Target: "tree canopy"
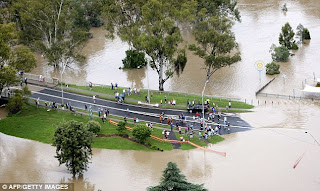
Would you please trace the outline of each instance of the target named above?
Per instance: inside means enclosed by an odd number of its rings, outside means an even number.
[[[183,174],[182,175],[180,170],[177,166],[176,163],[170,162],[167,164],[167,168],[163,171],[163,176],[162,174],[160,185],[152,187],[147,188],[148,191],[161,191],[165,190],[180,191],[205,191],[208,189],[203,188],[203,185],[194,184],[187,182],[186,178]]]
[[[294,33],[292,28],[289,23],[287,23],[282,27],[281,32],[279,36],[279,44],[286,47],[286,48],[291,49],[292,49],[294,42],[295,44],[294,37],[295,33]]]
[[[4,87],[9,87],[18,81],[17,71],[23,71],[27,72],[31,70],[36,67],[36,60],[33,54],[29,48],[25,46],[17,45],[17,32],[15,28],[15,23],[10,23],[6,24],[0,24],[0,94]]]
[[[65,164],[68,170],[74,175],[80,175],[88,169],[88,165],[92,155],[91,144],[95,135],[82,123],[72,120],[67,122],[60,124],[55,131],[53,141],[53,146],[56,146],[56,156],[55,156],[58,160],[60,165]]]
[[[163,92],[164,88],[163,85],[168,79],[172,77],[175,72],[182,72],[186,63],[186,59],[181,59],[184,55],[184,48],[178,48],[178,46],[183,40],[181,36],[179,25],[180,21],[186,19],[190,19],[195,11],[195,1],[187,0],[176,0],[172,1],[160,0],[140,0],[136,1],[128,0],[120,0],[118,1],[114,1],[109,5],[105,7],[104,12],[108,22],[107,28],[111,33],[111,37],[115,33],[120,36],[122,40],[128,42],[130,46],[137,50],[145,53],[150,60],[149,64],[158,74],[159,90]]]

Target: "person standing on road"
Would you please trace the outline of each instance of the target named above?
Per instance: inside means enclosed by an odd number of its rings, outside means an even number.
[[[93,95],[93,102],[96,103],[96,97],[97,96]]]

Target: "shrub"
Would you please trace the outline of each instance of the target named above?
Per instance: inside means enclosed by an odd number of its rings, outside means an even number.
[[[25,100],[22,96],[21,94],[15,94],[14,96],[10,98],[8,103],[6,107],[9,111],[10,114],[15,114],[19,112],[25,105]]]
[[[270,50],[272,57],[273,61],[280,62],[284,62],[288,61],[288,58],[290,54],[288,49],[284,46],[281,46],[277,47],[273,44],[270,49]]]
[[[100,132],[101,126],[97,121],[89,121],[86,125],[86,126],[88,129],[88,131],[93,132],[94,134],[98,134],[96,133]]]
[[[149,127],[142,125],[138,125],[134,127],[132,133],[135,138],[142,144],[145,143],[146,140],[149,136],[150,138],[151,133],[151,129]]]
[[[294,44],[293,42],[292,47],[291,49],[294,50],[298,50],[299,47],[298,46],[295,42]]]
[[[119,123],[118,121],[117,128],[118,129],[116,129],[118,133],[119,136],[124,136],[126,131],[127,130],[125,126],[126,126],[126,122],[120,121]]]
[[[126,56],[124,60],[122,60],[125,69],[126,68],[135,68],[142,67],[147,65],[147,61],[145,59],[145,53],[136,51],[137,50],[127,50],[126,52]]]
[[[309,31],[307,28],[304,28],[302,34],[302,39],[309,40],[311,39]]]
[[[266,74],[272,75],[277,74],[278,74],[281,72],[279,71],[280,65],[273,61],[273,62],[267,64],[266,67]]]

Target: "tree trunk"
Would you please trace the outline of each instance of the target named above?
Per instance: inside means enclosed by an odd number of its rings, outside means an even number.
[[[164,91],[164,87],[163,87],[165,80],[163,78],[163,63],[160,63],[159,65],[160,69],[158,75],[159,73],[159,91]]]
[[[164,86],[163,88],[164,82],[162,79],[161,81],[159,76],[159,92],[160,91],[164,91]]]

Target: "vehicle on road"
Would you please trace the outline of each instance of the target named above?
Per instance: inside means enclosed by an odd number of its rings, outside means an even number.
[[[189,105],[187,109],[189,111],[187,112],[194,113],[199,112],[201,113],[203,108],[201,104],[197,104],[193,105]],[[208,106],[206,105],[204,105],[204,111],[207,112],[208,110]]]

